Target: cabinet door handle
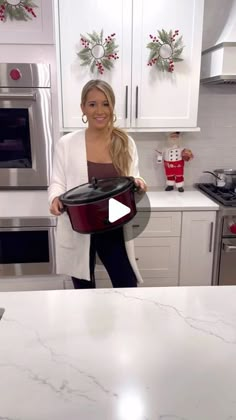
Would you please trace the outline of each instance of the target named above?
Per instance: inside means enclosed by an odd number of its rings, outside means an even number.
[[[139,261],[139,258],[136,257],[135,260],[138,261]]]
[[[214,224],[212,221],[210,224],[210,235],[209,248],[209,252],[212,252],[213,234],[213,230]]]
[[[125,94],[125,119],[129,118],[128,117],[128,85],[126,85]]]
[[[136,120],[138,117],[138,86],[136,86],[136,103],[135,116]]]

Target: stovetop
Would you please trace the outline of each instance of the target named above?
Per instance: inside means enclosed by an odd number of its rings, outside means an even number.
[[[233,190],[223,187],[218,187],[215,185],[211,183],[200,183],[195,185],[197,186],[197,187],[208,195],[213,198],[218,202],[228,207],[236,207],[236,192]]]

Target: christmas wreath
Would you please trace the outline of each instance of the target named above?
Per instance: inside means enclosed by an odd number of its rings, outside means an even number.
[[[103,34],[103,30],[99,34],[94,31],[92,33],[88,33],[87,36],[82,35],[80,40],[83,48],[77,54],[81,61],[81,66],[89,66],[92,74],[96,68],[99,74],[103,74],[105,69],[110,71],[113,67],[113,60],[119,59],[118,52],[118,46],[115,42],[115,33],[113,33],[104,39]]]
[[[174,70],[174,62],[184,61],[180,56],[184,47],[181,35],[178,39],[179,34],[179,30],[174,31],[170,30],[169,33],[163,29],[158,31],[158,36],[149,35],[152,41],[147,44],[147,48],[150,49],[150,52],[147,65],[151,66],[155,65],[160,71],[167,71],[172,73]]]
[[[33,9],[37,7],[31,0],[0,0],[0,21],[4,22],[9,18],[10,20],[14,20],[14,19],[19,21],[22,20],[26,21],[32,19],[32,17],[36,18],[36,15]]]

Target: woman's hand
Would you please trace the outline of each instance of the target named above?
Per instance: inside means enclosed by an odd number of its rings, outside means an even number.
[[[142,178],[135,178],[134,181],[139,190],[137,191],[141,193],[148,191],[147,190],[147,186],[145,182]]]
[[[63,205],[59,198],[57,196],[52,202],[51,206],[50,207],[50,211],[53,215],[58,216],[62,214],[63,210]]]

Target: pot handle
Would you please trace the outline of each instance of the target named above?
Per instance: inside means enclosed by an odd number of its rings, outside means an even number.
[[[220,180],[223,180],[214,173],[210,171],[203,171],[203,173],[208,173],[212,175],[216,178]]]
[[[63,207],[61,209],[61,214],[62,214],[67,211],[67,207],[63,202],[63,195],[65,194],[62,194],[62,195],[58,197]]]
[[[135,180],[135,178],[133,177],[131,177],[133,181],[132,191],[134,192],[141,193],[143,192],[140,187],[141,186],[136,185]]]
[[[96,177],[92,177],[91,182],[93,188],[96,189],[98,188],[98,181]]]
[[[132,187],[131,187],[133,192],[138,192],[140,189],[140,187],[135,184],[135,178],[133,176],[129,176],[131,177],[127,177],[132,181],[133,181],[133,183]]]

